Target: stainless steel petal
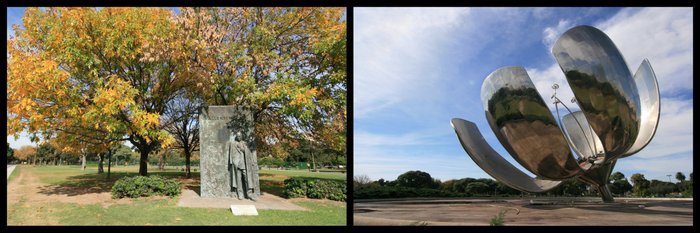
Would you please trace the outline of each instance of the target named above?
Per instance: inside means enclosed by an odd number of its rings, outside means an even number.
[[[503,67],[490,74],[484,81],[481,92],[482,103],[484,107],[486,116],[490,126],[501,143],[516,161],[528,170],[537,175],[548,179],[559,180],[570,178],[582,172],[568,145],[566,140],[552,114],[537,91],[524,68],[520,67]]]
[[[648,145],[654,136],[659,123],[660,113],[660,92],[655,74],[648,60],[644,58],[644,60],[637,70],[634,76],[634,79],[639,92],[641,107],[641,124],[637,138],[632,147],[620,157],[626,157],[636,153]]]
[[[585,118],[584,113],[580,111],[578,111],[565,115],[562,119],[562,123],[569,138],[571,143],[570,144],[574,150],[580,157],[579,161],[583,162],[582,166],[585,170],[589,169],[592,164],[599,164],[603,162],[605,157],[602,143],[596,134],[594,134],[590,126]]]
[[[532,178],[512,165],[493,149],[485,140],[475,124],[471,122],[457,118],[451,119],[451,124],[455,131],[462,146],[467,153],[478,166],[495,179],[507,185],[512,188],[527,192],[545,192],[561,184],[561,181],[555,181],[537,178]]]
[[[639,130],[641,117],[639,93],[628,68],[621,54],[614,44],[602,31],[590,26],[578,26],[567,31],[558,39],[553,48],[552,52],[564,73],[569,84],[586,118],[602,142],[606,152],[606,159],[614,159],[622,155],[630,149],[636,140]]]

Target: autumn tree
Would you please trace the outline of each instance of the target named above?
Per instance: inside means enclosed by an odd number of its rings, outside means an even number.
[[[182,8],[177,20],[181,34],[186,39],[183,45],[189,53],[190,61],[184,73],[196,80],[199,92],[208,105],[232,105],[248,107],[253,112],[256,130],[256,142],[259,154],[287,157],[286,146],[298,146],[298,141],[305,139],[304,135],[310,135],[322,145],[335,149],[345,155],[346,95],[346,35],[344,9],[340,8]]]
[[[26,145],[21,147],[14,152],[14,155],[18,160],[23,161],[27,161],[31,158],[30,157],[35,155],[36,149],[35,147],[28,145]]]
[[[49,8],[42,10],[35,8],[27,8],[23,20],[23,28],[13,24],[15,36],[8,39],[8,134],[17,134],[24,131],[47,138],[58,138],[69,151],[84,153],[88,150],[105,151],[113,142],[128,140],[141,152],[139,175],[147,175],[147,161],[148,154],[171,143],[172,139],[160,123],[160,116],[166,110],[167,104],[178,90],[190,84],[185,76],[179,75],[176,71],[183,62],[184,53],[171,10],[156,8],[104,8],[100,10],[93,8]],[[103,148],[93,148],[101,144]]]

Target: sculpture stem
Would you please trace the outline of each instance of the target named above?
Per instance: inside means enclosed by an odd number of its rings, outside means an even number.
[[[608,203],[613,203],[614,201],[614,199],[610,190],[607,184],[603,184],[601,185],[597,185],[596,188],[601,196],[603,200],[603,202]]]

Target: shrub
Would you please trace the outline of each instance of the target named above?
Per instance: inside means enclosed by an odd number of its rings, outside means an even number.
[[[413,188],[390,186],[381,186],[375,187],[369,186],[367,187],[355,188],[353,193],[354,199],[363,199],[386,198],[394,198],[417,197],[466,197],[469,195],[462,193],[452,192],[450,191],[437,189],[423,188]]]
[[[347,189],[346,184],[340,181],[313,179],[289,178],[284,181],[284,187],[283,194],[288,198],[304,197],[318,199],[327,199],[339,201],[345,201]]]
[[[112,188],[112,198],[121,198],[126,197],[133,198],[151,196],[155,195],[176,196],[180,194],[181,190],[179,183],[173,180],[167,179],[160,176],[137,176],[133,177],[124,177],[116,181]]]
[[[500,211],[495,217],[491,219],[490,224],[490,226],[504,226],[504,217],[505,211]]]

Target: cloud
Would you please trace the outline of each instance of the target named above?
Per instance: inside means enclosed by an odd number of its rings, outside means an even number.
[[[692,91],[693,75],[693,8],[647,8],[641,9],[629,8],[621,10],[616,16],[596,26],[607,34],[614,42],[621,52],[632,72],[636,70],[644,58],[648,58],[657,76],[662,95],[676,95],[683,92]]]
[[[354,132],[354,144],[361,146],[401,146],[446,144],[447,143],[439,138],[447,135],[444,131],[438,134],[432,133],[416,132],[412,132],[401,134],[380,134],[363,131]]]
[[[368,114],[410,99],[418,93],[429,94],[424,92],[432,90],[426,86],[436,85],[440,77],[435,77],[436,70],[425,69],[425,67],[439,67],[441,45],[452,43],[448,35],[456,27],[464,26],[462,18],[469,13],[469,8],[381,8],[377,9],[357,8],[355,12],[354,50],[355,55],[354,76],[354,117],[361,118]]]
[[[661,103],[661,115],[658,127],[654,137],[648,146],[631,157],[648,158],[656,158],[676,155],[681,154],[693,154],[693,105],[692,100],[683,100],[666,98],[662,98]]]
[[[564,19],[560,20],[557,26],[545,28],[543,32],[543,43],[551,50],[552,47],[561,34],[563,33],[570,28],[571,28],[571,22],[568,20]]]

